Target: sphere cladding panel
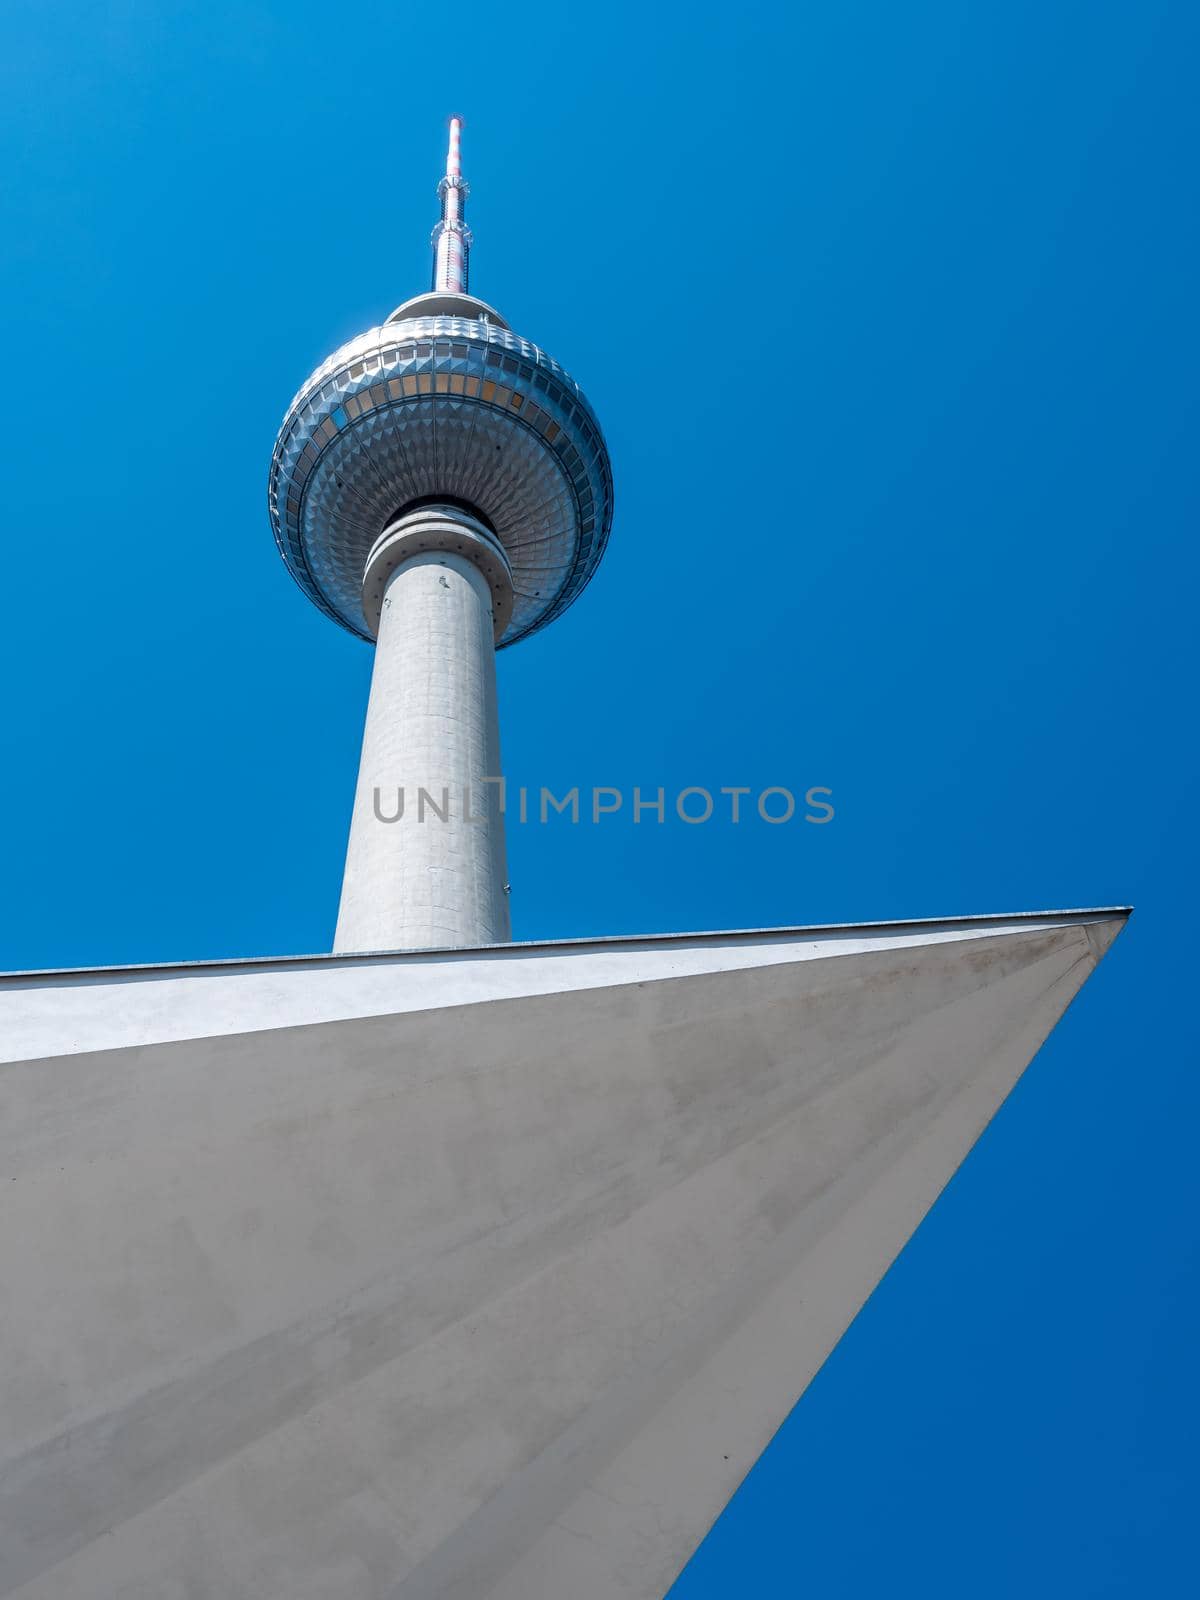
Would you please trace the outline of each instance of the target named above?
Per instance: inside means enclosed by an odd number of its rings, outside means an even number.
[[[391,517],[411,500],[442,493],[468,501],[490,518],[510,557],[515,589],[514,616],[499,644],[511,644],[561,614],[586,584],[600,560],[611,524],[613,479],[601,430],[577,383],[544,352],[518,336],[483,321],[433,316],[372,328],[336,351],[310,378],[292,403],[276,443],[269,484],[269,503],[277,544],[294,578],[319,608],[361,637],[370,638],[361,610],[361,579],[367,553]]]

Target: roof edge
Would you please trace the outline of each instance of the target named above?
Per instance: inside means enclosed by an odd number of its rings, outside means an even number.
[[[589,936],[564,939],[544,939],[475,946],[443,946],[409,950],[384,950],[344,953],[316,953],[257,957],[235,957],[97,966],[0,970],[0,982],[61,977],[113,976],[188,971],[251,969],[304,965],[341,965],[468,956],[520,954],[535,951],[706,941],[786,939],[854,933],[888,933],[911,930],[961,929],[975,925],[982,929],[1016,922],[1079,923],[1120,920],[1123,926],[1133,912],[1133,906],[1101,907],[830,924]]]

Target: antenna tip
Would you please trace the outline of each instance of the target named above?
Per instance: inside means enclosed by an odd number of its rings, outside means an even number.
[[[461,134],[463,119],[457,115],[451,115],[448,120],[449,130],[446,169],[446,178],[451,179],[461,179]]]

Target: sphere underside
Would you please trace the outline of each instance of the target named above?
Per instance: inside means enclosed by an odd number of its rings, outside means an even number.
[[[356,635],[373,638],[362,609],[362,578],[367,555],[384,528],[410,503],[443,495],[474,507],[493,525],[511,563],[515,606],[499,645],[511,644],[559,615],[586,585],[601,557],[612,518],[612,481],[606,448],[597,422],[576,382],[537,347],[488,321],[442,316],[406,320],[371,330],[338,350],[308,381],[290,408],[276,443],[268,499],[277,542],[290,571],[315,604]]]

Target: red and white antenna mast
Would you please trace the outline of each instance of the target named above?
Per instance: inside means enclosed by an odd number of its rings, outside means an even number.
[[[434,292],[464,294],[468,292],[469,266],[469,252],[472,236],[465,222],[465,204],[470,188],[461,175],[461,141],[462,119],[454,115],[450,119],[446,172],[438,187],[442,209],[441,220],[433,231],[432,242],[435,254],[432,287]]]

